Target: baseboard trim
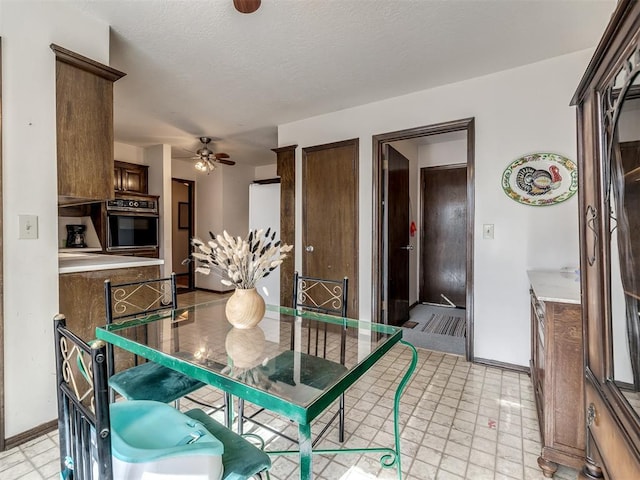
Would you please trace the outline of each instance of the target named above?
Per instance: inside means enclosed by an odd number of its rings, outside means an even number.
[[[226,294],[231,293],[234,291],[233,289],[224,291],[198,287],[193,291],[202,291],[219,294]]]
[[[6,439],[4,446],[5,450],[8,450],[32,440],[52,431],[58,428],[58,419],[45,423],[26,431]]]
[[[530,373],[530,369],[526,366],[519,365],[503,362],[488,359],[478,358],[477,357],[473,359],[473,363],[486,366],[491,367],[499,368],[505,370],[514,371],[520,373],[526,373],[528,376]]]

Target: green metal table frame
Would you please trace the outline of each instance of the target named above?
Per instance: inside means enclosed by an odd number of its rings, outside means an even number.
[[[379,462],[383,468],[391,468],[396,467],[397,471],[398,479],[402,480],[401,450],[400,443],[399,411],[400,399],[403,391],[411,377],[415,371],[417,364],[418,355],[414,346],[403,340],[398,342],[410,348],[412,356],[409,365],[396,390],[394,397],[394,448],[350,448],[328,449],[317,449],[313,450],[311,447],[311,433],[310,424],[299,424],[299,438],[300,450],[291,450],[265,451],[270,455],[282,455],[299,454],[301,463],[300,466],[301,474],[300,478],[304,480],[311,479],[311,464],[310,459],[312,454],[323,454],[327,455],[338,454],[352,454],[379,453],[383,454]]]
[[[258,389],[236,378],[228,376],[182,357],[163,352],[158,349],[123,336],[123,331],[143,325],[175,319],[183,312],[207,307],[220,302],[212,302],[185,308],[97,328],[95,333],[98,338],[141,357],[176,370],[206,383],[224,392],[228,396],[236,396],[299,423],[299,450],[267,451],[269,455],[300,455],[300,479],[305,480],[312,480],[312,456],[317,454],[381,453],[380,464],[385,468],[397,468],[398,479],[402,480],[399,414],[400,397],[417,365],[417,352],[415,347],[402,339],[402,329],[395,327],[350,319],[346,319],[296,311],[286,307],[268,306],[267,310],[275,313],[304,318],[336,324],[343,324],[353,328],[363,327],[377,333],[384,334],[388,336],[353,367],[337,382],[329,386],[312,402],[306,405],[295,404],[268,391]],[[344,392],[361,377],[398,342],[411,350],[411,359],[405,373],[397,386],[394,398],[394,444],[392,448],[364,448],[312,449],[311,434],[311,423],[316,418]],[[229,422],[233,420],[233,408],[229,403],[226,414]]]

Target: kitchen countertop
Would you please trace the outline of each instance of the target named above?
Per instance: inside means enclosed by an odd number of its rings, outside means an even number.
[[[155,258],[140,257],[85,253],[67,253],[63,252],[58,254],[59,262],[59,274],[115,269],[138,267],[164,264],[164,260]]]
[[[552,302],[576,304],[581,304],[580,283],[579,271],[551,270],[532,270],[527,272],[531,286],[536,296],[539,300]]]

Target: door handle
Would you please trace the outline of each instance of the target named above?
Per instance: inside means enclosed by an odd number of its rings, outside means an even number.
[[[309,245],[305,247],[305,250],[310,253],[314,251],[314,247],[311,245]]]
[[[408,245],[406,246],[401,246],[400,249],[407,250],[414,250],[414,246],[412,245]]]
[[[592,205],[588,205],[585,215],[586,217],[586,225],[589,230],[591,230],[593,239],[593,246],[591,254],[587,256],[587,261],[589,266],[593,266],[595,262],[597,257],[598,239],[598,232],[595,223],[598,217],[597,211]]]

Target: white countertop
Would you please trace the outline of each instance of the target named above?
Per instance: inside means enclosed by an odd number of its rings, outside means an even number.
[[[531,286],[536,296],[539,300],[553,302],[577,304],[581,304],[580,285],[580,277],[578,271],[542,270],[532,270],[527,272]]]
[[[115,269],[159,265],[164,264],[164,260],[155,258],[110,255],[102,254],[80,253],[59,253],[59,274]]]

